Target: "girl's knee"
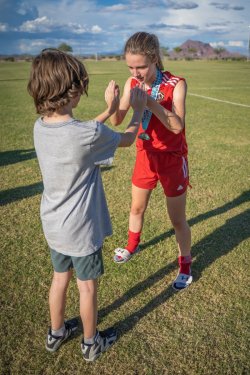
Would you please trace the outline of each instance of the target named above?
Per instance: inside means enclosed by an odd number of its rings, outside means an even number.
[[[173,219],[172,217],[171,221],[173,226],[175,230],[187,230],[189,228],[188,224],[186,220],[180,220],[179,218],[175,218]]]
[[[130,212],[133,215],[143,215],[146,209],[146,207],[142,206],[138,206],[134,205],[134,206],[132,205]]]

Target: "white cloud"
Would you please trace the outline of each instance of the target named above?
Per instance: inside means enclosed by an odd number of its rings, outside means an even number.
[[[69,23],[67,27],[68,28],[74,33],[77,34],[82,34],[87,32],[87,31],[86,27],[82,26],[83,25],[73,23]]]
[[[88,42],[87,45],[93,47],[91,46],[96,46],[98,44],[94,42]]]
[[[62,38],[53,38],[49,39],[45,38],[47,39],[38,39],[31,41],[33,40],[27,39],[21,39],[18,44],[18,52],[21,53],[30,53],[34,54],[39,53],[42,49],[51,47],[56,48],[62,43],[66,40]],[[66,43],[72,46],[73,50],[75,53],[79,53],[79,50],[80,46],[79,42],[74,39],[70,39],[66,41],[68,42]]]
[[[37,2],[37,7],[39,12],[39,16],[43,16],[45,15],[50,17],[54,22],[58,23],[62,23],[62,20],[69,22],[81,24],[87,21],[93,22],[97,22],[93,19],[98,18],[99,14],[96,5],[96,1],[90,0],[70,0],[72,1],[67,0],[53,1],[47,0]]]
[[[128,9],[128,5],[122,4],[113,4],[115,5],[104,7],[102,10],[102,11],[107,12],[116,12],[123,11]]]
[[[23,23],[20,27],[20,31],[27,32],[50,32],[53,28],[53,22],[50,20],[45,16],[44,16],[31,21],[27,21]]]
[[[18,46],[20,52],[23,53],[32,53],[35,49],[35,51],[39,51],[43,49],[44,48],[48,47],[48,42],[45,40],[37,40],[33,41],[27,40],[21,40]]]
[[[8,25],[5,23],[0,23],[0,32],[4,32],[8,31]]]
[[[68,31],[73,33],[74,34],[82,34],[88,32],[95,34],[102,32],[102,28],[98,25],[94,25],[90,28],[87,27],[77,23],[69,22],[68,24],[54,21],[46,16],[44,16],[36,19],[32,21],[27,21],[22,24],[19,29],[19,31],[34,33],[38,32],[49,33],[55,31],[62,30],[63,32]]]
[[[244,47],[244,42],[242,41],[229,41],[228,44],[228,46],[235,47]]]
[[[18,14],[23,15],[29,14],[29,13],[33,11],[33,7],[29,4],[26,2],[24,2],[20,4],[18,9],[16,10]]]
[[[226,3],[222,3],[212,2],[209,4],[221,10],[226,11],[232,10],[235,11],[239,11],[244,9],[244,7],[243,6],[231,5],[230,5]]]
[[[92,33],[100,33],[102,30],[102,28],[97,25],[94,25],[91,29]]]
[[[226,42],[222,41],[217,41],[219,42],[212,42],[208,43],[214,48],[221,47],[240,47],[240,48],[244,47],[244,42],[242,41],[230,41]]]
[[[221,47],[225,47],[226,45],[223,41],[220,41],[216,42],[210,42],[209,44],[214,48]]]

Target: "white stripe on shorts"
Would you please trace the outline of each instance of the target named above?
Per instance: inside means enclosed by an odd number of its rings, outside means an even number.
[[[188,176],[188,169],[186,159],[183,157],[182,156],[183,163],[182,167],[183,173],[184,178],[187,178]]]

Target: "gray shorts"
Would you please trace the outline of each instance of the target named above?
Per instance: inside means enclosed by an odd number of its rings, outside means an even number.
[[[55,271],[60,273],[69,271],[70,269],[74,268],[76,273],[77,278],[83,281],[86,280],[92,280],[97,278],[103,274],[104,270],[102,254],[102,247],[94,253],[86,256],[77,257],[64,255],[52,249],[50,249],[52,263]]]

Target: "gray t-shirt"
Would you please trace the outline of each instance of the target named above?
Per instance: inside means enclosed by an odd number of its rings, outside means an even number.
[[[103,124],[95,121],[81,122],[73,118],[66,122],[47,124],[39,117],[34,126],[34,143],[43,179],[44,189],[41,202],[41,217],[44,234],[50,248],[66,255],[77,256],[86,256],[98,250],[102,245],[105,237],[112,234],[112,228],[101,177],[100,165],[111,163],[116,149],[120,141],[121,135],[113,131]]]

